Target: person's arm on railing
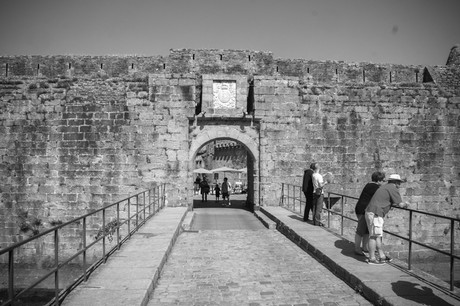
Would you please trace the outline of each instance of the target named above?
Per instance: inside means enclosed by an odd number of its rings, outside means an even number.
[[[410,204],[409,202],[402,202],[398,203],[394,203],[391,205],[392,207],[407,208],[411,205]]]

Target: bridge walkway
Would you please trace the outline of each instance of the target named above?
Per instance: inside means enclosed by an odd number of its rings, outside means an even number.
[[[325,267],[274,229],[267,229],[254,215],[247,211],[230,207],[223,208],[201,208],[193,210],[195,215],[191,232],[182,233],[179,237],[150,300],[148,306],[197,305],[317,305],[370,305],[372,304],[339,279]]]
[[[282,207],[263,207],[255,213],[268,227],[277,229],[295,243],[289,241],[276,231],[262,228],[249,212],[228,207],[221,208],[200,219],[195,217],[194,227],[179,234],[184,226],[191,223],[193,216],[198,216],[199,209],[187,213],[185,208],[167,208],[147,222],[143,228],[102,266],[92,274],[88,281],[79,285],[65,300],[63,305],[260,305],[369,305],[369,302],[376,305],[460,305],[460,296],[458,291],[452,293],[439,289],[436,284],[405,272],[394,263],[381,266],[370,266],[360,257],[353,255],[353,245],[324,228],[311,225],[301,221],[300,217]],[[225,211],[234,211],[236,215],[223,218],[216,216]],[[171,249],[177,237],[177,246]],[[222,226],[222,230],[216,230],[215,226]],[[348,285],[339,280],[337,276],[346,281]]]

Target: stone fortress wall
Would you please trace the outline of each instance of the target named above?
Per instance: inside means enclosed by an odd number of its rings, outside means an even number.
[[[0,217],[0,246],[5,246],[24,238],[17,223],[18,212],[25,211],[42,220],[44,228],[55,221],[66,221],[160,182],[169,183],[168,205],[187,205],[191,203],[193,177],[190,167],[191,148],[201,132],[212,135],[212,126],[191,127],[194,118],[207,118],[227,131],[221,138],[239,141],[238,135],[243,134],[258,146],[258,154],[249,164],[255,178],[254,203],[262,205],[279,205],[282,182],[300,185],[303,171],[313,161],[320,162],[324,170],[335,174],[335,182],[328,189],[357,197],[373,171],[382,170],[388,174],[398,173],[408,180],[401,188],[402,196],[412,202],[414,208],[458,217],[460,213],[460,71],[457,46],[451,50],[447,65],[433,67],[327,61],[277,59],[269,52],[230,50],[171,50],[168,57],[128,56],[26,56],[0,57],[0,174],[1,184]],[[210,108],[212,80],[235,80],[238,109],[227,113]],[[416,233],[433,241],[447,241],[443,230],[450,225],[442,222],[428,227],[422,223]],[[393,214],[391,223],[405,230],[403,216]],[[233,127],[225,126],[229,119],[239,123]],[[251,118],[256,124],[242,124]],[[67,236],[70,245],[74,239]]]

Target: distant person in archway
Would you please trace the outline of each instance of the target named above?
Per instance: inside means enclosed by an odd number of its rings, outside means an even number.
[[[194,183],[195,185],[195,190],[194,188],[195,194],[199,194],[198,193],[200,189],[200,187],[201,179],[199,175],[197,175],[197,176]]]
[[[207,202],[207,196],[210,190],[210,187],[207,181],[206,177],[204,177],[200,184],[201,193],[202,197],[202,202]]]
[[[355,236],[355,255],[365,255],[364,252],[369,252],[368,249],[369,233],[365,217],[364,218],[365,210],[368,205],[374,194],[380,186],[383,181],[385,177],[384,173],[377,171],[372,174],[371,178],[372,182],[367,183],[360,194],[359,198],[355,207],[355,211],[358,221]]]
[[[323,226],[323,223],[321,221],[321,214],[323,206],[324,196],[323,187],[328,183],[324,180],[322,175],[319,173],[320,167],[318,163],[314,163],[310,166],[314,173],[312,175],[312,182],[314,191],[313,196],[313,224],[317,226]]]
[[[391,208],[393,206],[398,206],[404,208],[408,206],[408,203],[403,203],[398,189],[402,181],[398,174],[391,174],[388,179],[388,183],[377,189],[365,211],[365,217],[369,232],[369,258],[368,263],[375,265],[382,265],[392,260],[390,257],[385,255],[382,248],[382,242],[384,218]],[[379,254],[379,260],[376,259],[376,250]]]
[[[214,188],[216,200],[216,202],[219,202],[220,200],[220,193],[221,189],[219,185],[219,183],[216,183],[216,184]]]
[[[230,191],[230,187],[231,188],[227,178],[226,176],[224,179],[224,183],[223,181],[222,186],[221,190],[222,190],[223,205],[225,205],[225,200],[227,200],[227,205],[231,206],[229,198]]]
[[[313,217],[313,187],[312,178],[313,172],[312,168],[313,164],[311,164],[309,169],[305,169],[303,177],[302,190],[305,196],[306,201],[303,220],[305,222],[309,221],[309,216],[311,210],[312,213],[312,219]]]

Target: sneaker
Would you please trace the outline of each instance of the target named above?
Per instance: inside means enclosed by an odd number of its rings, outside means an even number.
[[[381,261],[388,262],[386,263],[392,262],[393,259],[391,257],[387,256],[386,255],[384,259],[381,259]]]
[[[374,259],[369,259],[368,262],[368,264],[375,265],[384,265],[385,263],[385,262],[380,260]]]

